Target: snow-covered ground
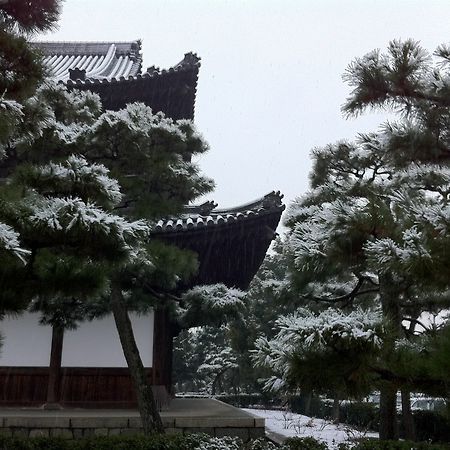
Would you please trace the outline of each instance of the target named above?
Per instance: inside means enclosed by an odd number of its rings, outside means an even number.
[[[330,449],[337,448],[338,444],[365,437],[378,437],[378,434],[373,432],[362,432],[344,424],[335,424],[329,421],[310,417],[285,411],[274,410],[244,409],[246,411],[258,417],[265,418],[267,433],[273,433],[281,440],[288,437],[312,437],[327,444]]]

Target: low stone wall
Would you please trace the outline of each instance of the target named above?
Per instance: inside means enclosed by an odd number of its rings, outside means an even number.
[[[138,434],[142,433],[142,423],[140,417],[44,417],[24,415],[23,416],[7,417],[0,418],[0,434],[11,436],[31,437],[44,436],[55,436],[70,439],[76,439],[85,437]],[[264,419],[250,417],[242,418],[215,418],[181,417],[179,418],[163,418],[163,424],[167,433],[205,433],[215,437],[234,436],[241,438],[244,442],[265,436]]]

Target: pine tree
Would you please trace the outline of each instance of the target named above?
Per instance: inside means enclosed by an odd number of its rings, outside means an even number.
[[[19,102],[33,94],[44,73],[41,63],[40,55],[28,46],[26,39],[34,33],[47,30],[53,27],[59,14],[60,4],[59,0],[15,1],[7,0],[0,3],[0,163],[4,162],[7,152],[10,139],[23,119],[23,105]],[[30,252],[21,243],[19,233],[10,224],[6,223],[3,217],[6,206],[0,197],[0,255],[2,266],[17,274],[22,272],[26,258]],[[16,311],[24,307],[24,303],[20,294],[13,298],[9,293],[1,297],[0,310],[0,318],[6,311]],[[4,175],[0,169],[0,183]]]
[[[229,328],[226,324],[221,326],[208,326],[198,327],[191,330],[183,330],[178,337],[175,349],[175,368],[174,372],[178,386],[181,391],[193,391],[213,395],[236,390],[236,377],[238,369],[238,357],[231,347]]]
[[[53,379],[57,379],[57,369],[60,365],[63,334],[63,329],[73,327],[99,306],[87,301],[110,288],[110,303],[102,306],[113,311],[126,358],[136,385],[145,431],[162,428],[135,342],[127,310],[155,307],[172,308],[167,294],[178,291],[178,283],[194,273],[197,267],[196,256],[161,243],[137,238],[134,228],[143,233],[148,229],[142,218],[150,222],[169,214],[175,214],[183,205],[211,188],[212,182],[200,175],[198,167],[190,162],[191,156],[206,151],[207,145],[189,121],[173,121],[141,104],[130,105],[122,111],[101,113],[98,97],[90,93],[68,92],[64,87],[45,84],[34,97],[25,102],[21,111],[24,117],[14,135],[9,139],[3,173],[11,179],[3,192],[10,204],[8,221],[22,227],[24,218],[30,216],[33,223],[20,232],[32,254],[33,267],[44,267],[45,271],[33,270],[33,278],[42,273],[39,283],[30,284],[29,295],[39,295],[39,302],[34,302],[33,308],[44,313],[43,322],[53,324],[55,342]],[[117,242],[112,241],[110,249],[100,231],[110,232],[109,227],[116,219],[124,226],[123,233],[130,232],[133,244],[124,239],[123,265],[105,266],[101,261],[96,271],[92,259],[93,255],[119,261]],[[204,291],[192,291],[184,296],[183,303],[195,309],[209,301],[211,306],[229,290],[219,287]],[[98,220],[99,230],[92,229],[90,234],[82,235],[72,224],[77,223],[65,218],[61,230],[59,214],[77,214],[86,220],[80,207],[89,209],[87,219]],[[62,261],[58,245],[62,245],[69,230],[73,235],[73,248],[80,257]],[[37,223],[35,212],[26,209],[32,202],[41,208],[37,215],[43,219]],[[186,305],[183,323],[189,323],[195,317]],[[57,249],[57,255],[47,252],[42,256],[39,247]],[[42,229],[34,226],[54,228],[47,234],[42,234]],[[38,286],[48,286],[47,291],[39,292]],[[101,207],[105,215],[106,225],[101,220]],[[12,277],[8,277],[12,289],[16,284]],[[116,180],[120,180],[123,195]],[[83,292],[76,291],[83,285]],[[58,279],[49,279],[50,274]]]
[[[226,386],[222,383],[226,380],[226,385],[236,387],[237,353],[231,348],[231,329],[236,322],[241,323],[245,309],[244,299],[244,292],[233,288],[228,288],[222,284],[197,286],[181,294],[177,302],[178,310],[172,319],[179,331],[174,354],[175,366],[182,371],[176,371],[176,380],[180,385],[184,384],[190,386],[192,390],[204,392],[208,391],[215,395],[217,388],[223,390]]]
[[[223,309],[212,317],[210,309],[204,310],[195,307],[187,314],[196,319],[190,325],[199,327],[191,330],[185,327],[176,340],[174,355],[174,372],[179,389],[190,391],[204,391],[212,387],[212,374],[223,372],[226,379],[221,384],[222,391],[227,393],[246,392],[261,392],[262,386],[259,380],[268,375],[268,371],[254,366],[251,357],[255,342],[260,334],[270,337],[274,336],[274,326],[278,315],[294,310],[293,299],[287,290],[288,284],[286,278],[286,259],[282,252],[282,243],[279,239],[275,244],[273,253],[267,255],[261,267],[251,283],[241,302],[236,302],[233,308],[233,314],[224,314]]]
[[[18,232],[29,254],[22,271],[2,269],[3,299],[16,298],[19,291],[25,301],[33,300],[30,309],[42,312],[42,323],[52,325],[53,333],[47,403],[56,404],[64,329],[75,327],[88,316],[94,298],[107,292],[110,275],[115,267],[134,256],[134,243],[140,235],[148,234],[149,226],[143,221],[130,222],[112,211],[121,202],[122,196],[118,182],[110,177],[108,169],[103,165],[89,162],[82,156],[73,154],[75,137],[89,127],[100,111],[99,97],[89,93],[69,93],[62,87],[48,84],[40,88],[36,95],[23,103],[23,119],[9,145],[10,175],[2,191],[5,206],[4,217]],[[36,117],[42,117],[41,121],[36,121]]]
[[[45,71],[42,65],[41,55],[28,45],[27,39],[36,33],[50,30],[54,28],[60,12],[60,0],[3,0],[0,4],[0,93],[7,98],[19,101],[27,98],[33,94],[38,85],[42,80]]]
[[[339,388],[352,393],[347,381],[364,390],[373,385],[380,389],[381,438],[397,439],[396,410],[396,390],[432,390],[448,397],[444,377],[421,373],[418,364],[408,364],[404,354],[414,354],[416,361],[426,355],[435,355],[430,342],[438,336],[425,317],[438,314],[449,306],[449,251],[448,216],[450,133],[450,50],[444,46],[439,47],[433,58],[415,42],[409,40],[404,42],[392,41],[386,54],[374,51],[350,64],[344,78],[354,89],[343,108],[345,115],[356,115],[370,108],[388,108],[398,114],[398,121],[385,123],[378,132],[359,135],[355,142],[343,141],[313,150],[313,169],[311,175],[311,190],[291,205],[287,222],[290,228],[286,251],[290,260],[291,282],[306,306],[313,304],[327,305],[329,309],[316,313],[304,310],[279,320],[280,332],[277,339],[260,341],[260,363],[265,353],[274,364],[277,356],[287,365],[287,378],[307,380],[320,390],[324,383],[337,382]],[[290,335],[302,340],[286,350],[282,345]],[[303,369],[315,361],[321,374],[306,373]]]
[[[252,357],[258,337],[263,335],[270,339],[275,335],[275,324],[278,316],[291,312],[295,310],[295,299],[289,290],[289,283],[286,277],[287,261],[283,251],[283,242],[279,237],[275,242],[271,253],[267,254],[260,268],[251,283],[244,299],[246,309],[242,319],[230,323],[231,346],[237,355],[239,364],[239,377],[241,389],[248,392],[259,392],[265,394],[261,381],[268,376],[268,371],[253,364]]]
[[[129,222],[111,211],[122,199],[118,183],[108,175],[108,170],[100,164],[89,164],[76,147],[76,137],[87,129],[100,114],[100,103],[98,97],[91,94],[68,93],[61,87],[45,85],[32,97],[45,72],[40,55],[29,46],[26,39],[33,32],[47,30],[53,26],[59,11],[59,2],[48,0],[31,1],[5,1],[0,6],[0,19],[2,23],[0,63],[2,67],[0,83],[3,92],[0,137],[2,164],[1,176],[8,179],[1,192],[1,254],[6,264],[2,264],[2,312],[23,308],[33,299],[32,309],[43,312],[42,322],[53,325],[53,334],[48,392],[48,402],[56,402],[64,328],[75,326],[87,313],[89,300],[98,293],[107,289],[108,273],[123,260],[135,257],[134,242],[139,234],[146,234],[150,228],[143,222]]]
[[[191,161],[192,157],[206,151],[208,147],[191,122],[186,120],[174,121],[160,113],[154,114],[150,108],[142,104],[131,104],[119,112],[105,111],[88,131],[79,136],[78,143],[85,149],[87,158],[106,164],[123,188],[124,198],[117,211],[129,218],[143,218],[152,221],[178,213],[184,205],[212,188],[212,181],[200,175],[198,166]],[[177,291],[179,282],[195,272],[197,265],[194,255],[186,255],[178,249],[160,243],[142,242],[136,261],[123,267],[112,276],[110,305],[115,319],[125,356],[135,383],[138,400],[145,431],[156,428],[162,431],[162,426],[152,398],[152,393],[137,349],[128,315],[128,309],[145,305],[165,309],[170,308],[169,294]]]
[[[109,289],[111,293],[109,305],[102,306],[113,311],[127,359],[135,368],[144,396],[140,404],[147,408],[154,404],[133,336],[126,309],[154,307],[160,296],[177,287],[177,281],[195,272],[196,264],[195,257],[168,246],[141,238],[150,229],[141,217],[150,221],[177,210],[191,198],[209,189],[213,183],[198,174],[198,168],[188,161],[191,155],[206,150],[207,146],[188,120],[176,123],[160,114],[154,115],[149,108],[138,104],[128,106],[124,111],[100,113],[101,107],[97,96],[89,93],[69,92],[61,85],[44,84],[35,96],[23,103],[21,122],[8,142],[3,170],[9,181],[3,190],[5,209],[3,216],[18,230],[30,256],[24,269],[30,274],[28,289],[21,289],[29,298],[38,296],[39,300],[33,303],[33,308],[44,313],[43,322],[53,324],[55,347],[54,380],[60,363],[64,328],[75,327],[96,305],[89,305],[89,300]],[[7,276],[8,286],[4,286],[3,296],[15,297],[18,286],[15,277]],[[123,184],[123,195],[116,180],[109,177],[114,172]],[[147,417],[158,416],[155,408]],[[111,169],[106,168],[101,162],[107,162]],[[108,260],[115,263],[104,266]]]

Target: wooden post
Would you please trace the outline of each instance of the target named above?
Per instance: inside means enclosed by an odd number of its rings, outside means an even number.
[[[168,393],[171,393],[172,375],[173,343],[173,334],[168,311],[164,308],[154,309],[154,329],[153,352],[153,365],[152,369],[153,375],[153,381],[154,385],[164,385]]]

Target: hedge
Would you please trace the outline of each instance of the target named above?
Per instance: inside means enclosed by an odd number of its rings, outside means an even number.
[[[0,436],[0,450],[328,450],[327,445],[311,437],[301,438],[288,438],[282,446],[277,448],[273,443],[260,439],[243,445],[239,439],[230,437],[215,438],[199,434],[191,435],[167,435],[139,436],[122,436],[100,437],[76,440],[67,440],[60,438],[39,437],[33,438],[25,438]],[[359,442],[355,445],[339,444],[339,450],[450,450],[450,444],[435,444],[424,442],[419,443],[406,441],[382,441],[372,439]]]
[[[3,450],[191,450],[199,447],[202,442],[207,442],[210,438],[205,435],[161,435],[157,435],[145,436],[141,435],[133,436],[123,436],[95,437],[84,439],[74,440],[70,440],[57,437],[47,437],[25,438],[0,436],[0,449]]]

